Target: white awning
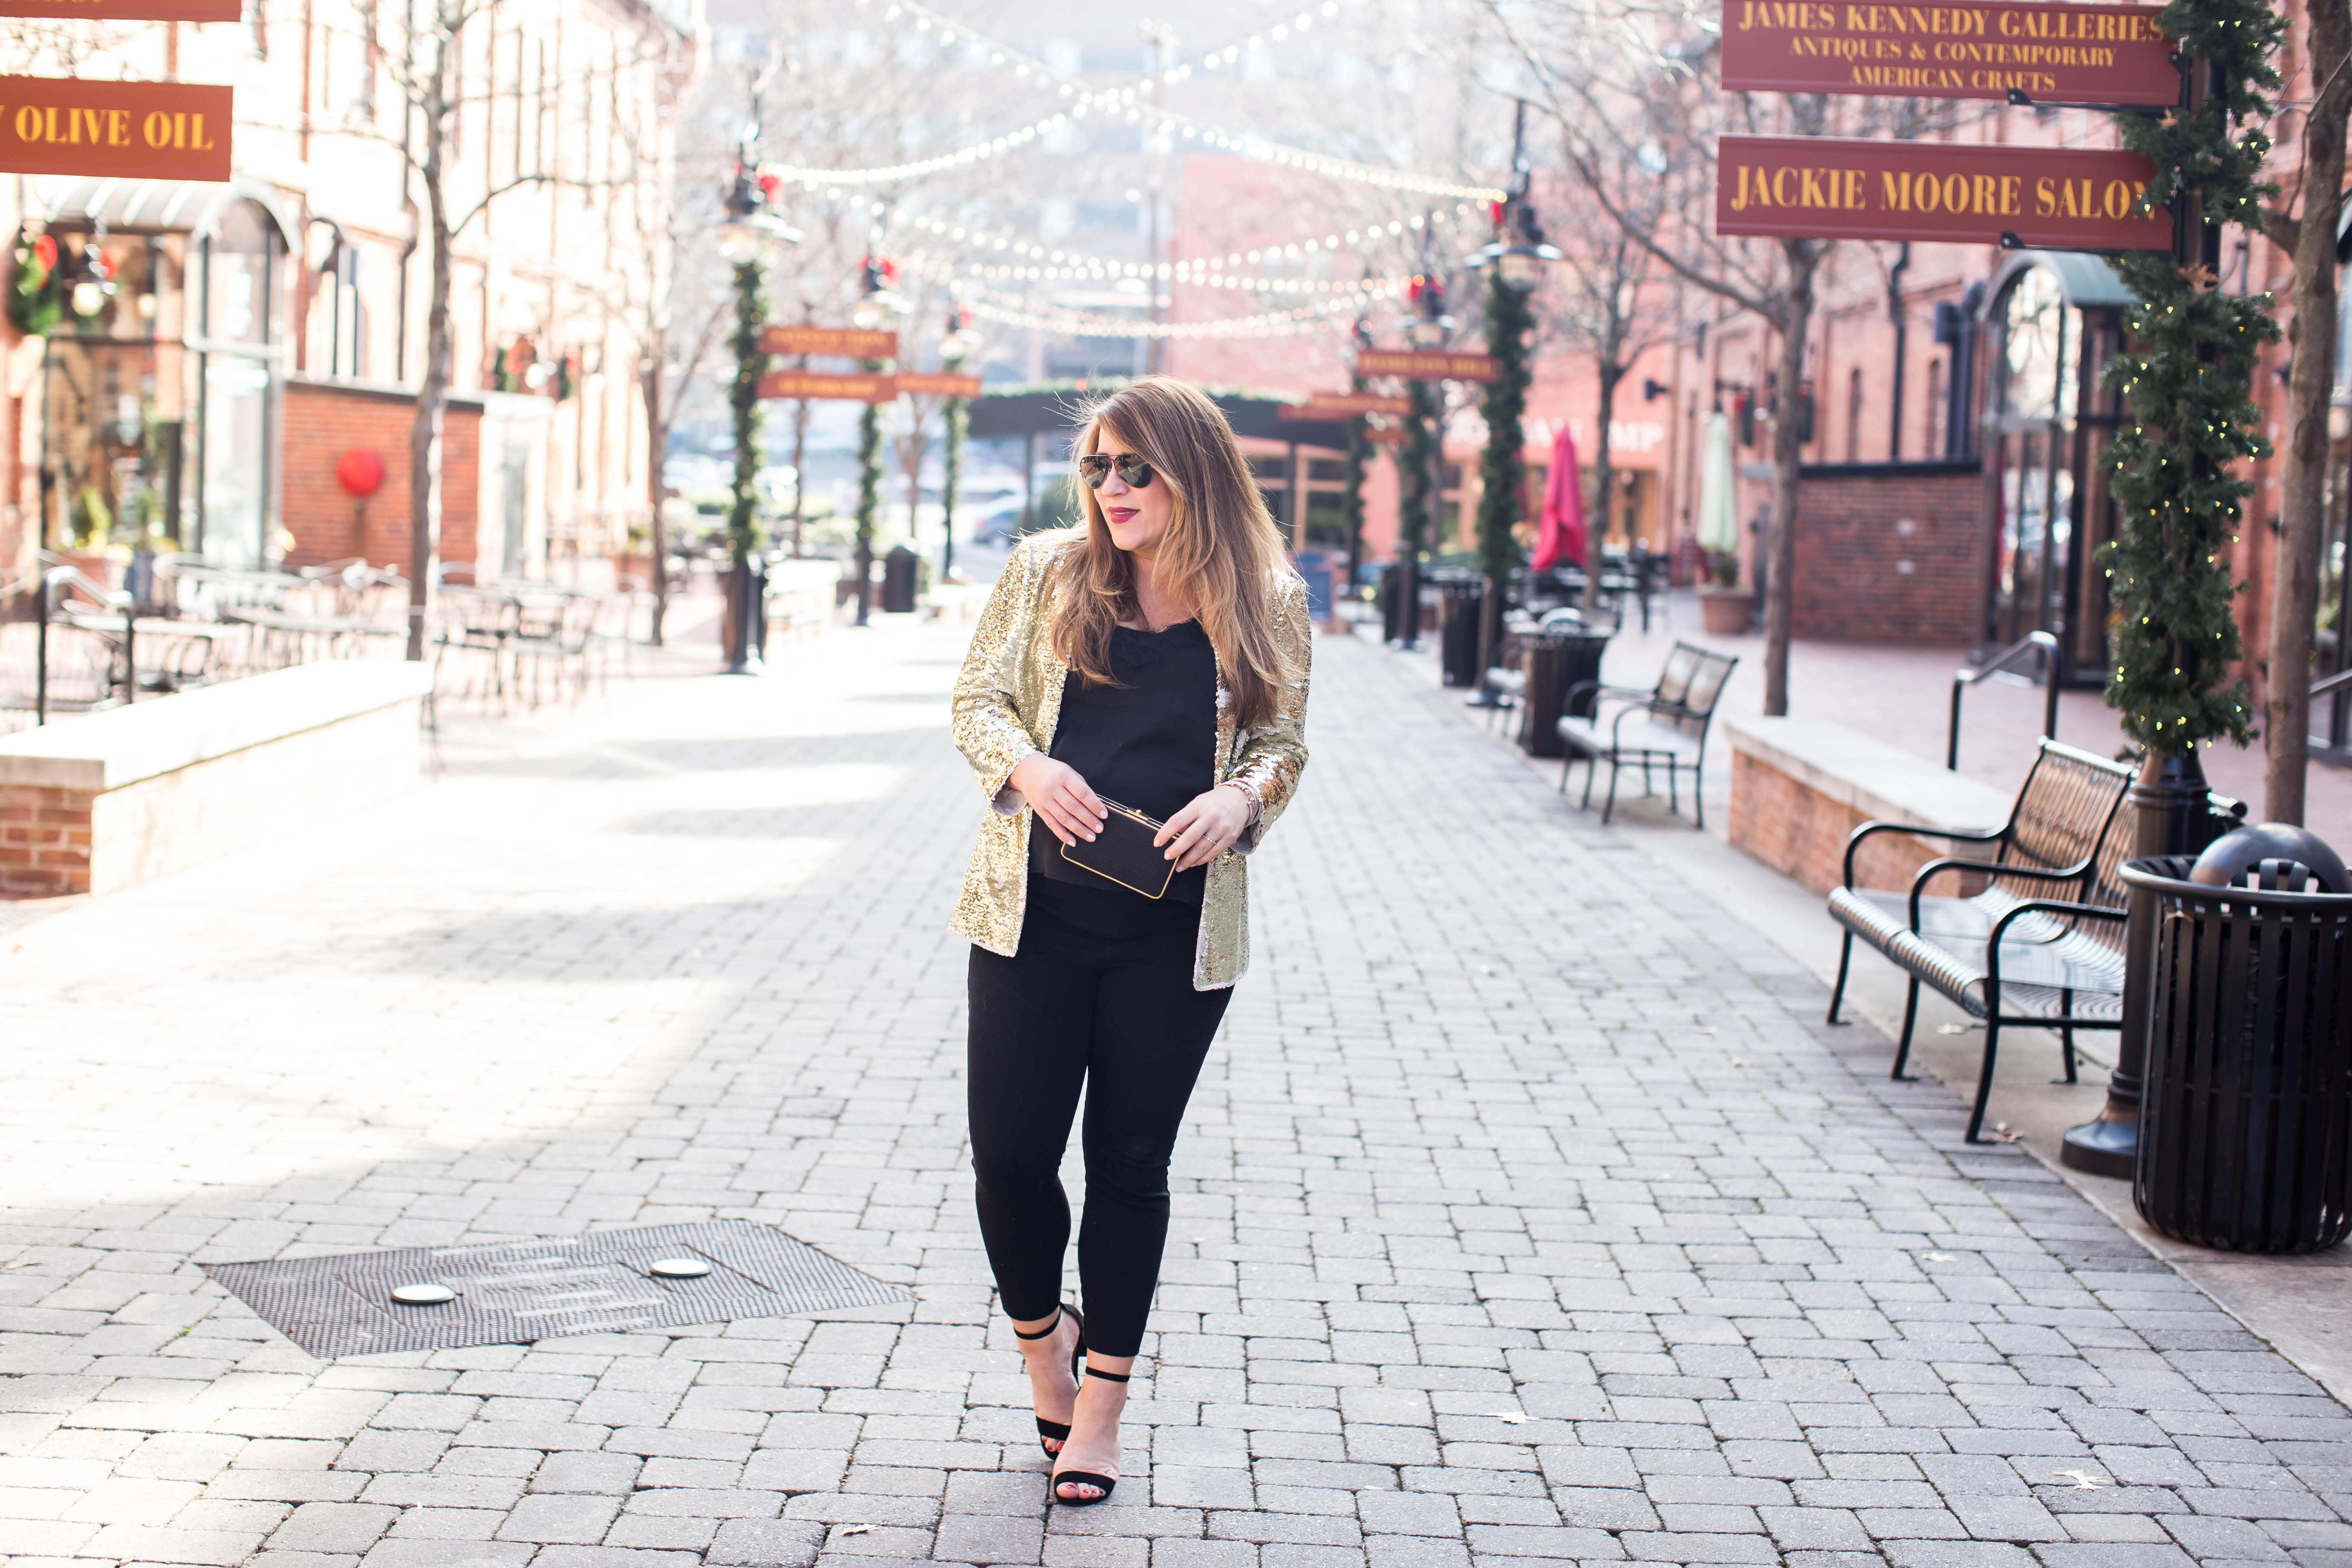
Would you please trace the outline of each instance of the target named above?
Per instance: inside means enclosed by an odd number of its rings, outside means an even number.
[[[299,248],[300,226],[275,187],[240,174],[225,183],[100,178],[54,178],[39,183],[52,225],[73,226],[103,223],[110,233],[188,233],[201,236],[213,234],[223,214],[236,202],[251,201],[266,212],[290,250]]]

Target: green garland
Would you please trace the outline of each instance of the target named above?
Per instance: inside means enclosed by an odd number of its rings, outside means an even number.
[[[1506,593],[1512,570],[1519,563],[1519,547],[1511,531],[1519,521],[1525,477],[1523,420],[1529,378],[1528,336],[1535,321],[1528,295],[1505,285],[1498,275],[1490,278],[1486,292],[1486,323],[1488,352],[1494,363],[1494,379],[1487,384],[1482,407],[1488,436],[1481,462],[1482,487],[1478,512],[1476,546],[1479,567],[1496,595]]]
[[[1358,415],[1349,421],[1348,443],[1343,460],[1342,515],[1348,562],[1348,578],[1343,591],[1335,593],[1335,597],[1352,597],[1360,571],[1364,514],[1363,490],[1372,447],[1365,416]],[[1365,384],[1362,377],[1352,377],[1350,389],[1360,394]]]
[[[858,426],[859,491],[856,512],[855,563],[858,597],[858,625],[865,625],[871,600],[871,568],[882,478],[881,438],[878,404],[868,402],[861,409]],[[866,361],[861,368],[870,372],[879,371],[881,362]]]
[[[2105,371],[2129,417],[2106,454],[2120,520],[2117,539],[2101,550],[2113,610],[2107,705],[2120,711],[2125,734],[2155,752],[2177,755],[2224,734],[2242,745],[2253,736],[2245,683],[2225,679],[2244,652],[2231,604],[2239,591],[2227,558],[2254,486],[2234,466],[2269,452],[2249,390],[2259,348],[2279,339],[2270,295],[2225,296],[2210,267],[2183,267],[2175,256],[2141,252],[2116,260],[2115,269],[2140,300],[2124,318],[2128,347]],[[2171,0],[2158,21],[2196,68],[2213,67],[2214,90],[2200,105],[2163,117],[2119,116],[2124,145],[2149,158],[2158,172],[2142,201],[2153,211],[2195,197],[2207,225],[2235,224],[2260,233],[2262,201],[2276,191],[2259,173],[2272,141],[2259,127],[2271,114],[2279,79],[2270,62],[2284,26],[2265,0]]]
[[[959,499],[962,445],[968,429],[967,399],[952,396],[946,401],[944,415],[941,495],[943,530],[942,576],[953,566],[954,516]]]
[[[1442,407],[1436,383],[1415,379],[1406,386],[1410,407],[1403,423],[1404,438],[1398,450],[1397,461],[1401,469],[1400,531],[1402,547],[1414,561],[1429,547],[1439,521],[1440,498],[1433,489],[1432,476],[1441,440]]]
[[[760,350],[766,312],[764,265],[755,257],[736,263],[734,329],[729,341],[736,357],[736,370],[730,390],[736,458],[728,526],[736,565],[746,563],[756,546],[757,479],[761,455],[762,406],[759,395],[759,383],[767,371],[769,356]]]

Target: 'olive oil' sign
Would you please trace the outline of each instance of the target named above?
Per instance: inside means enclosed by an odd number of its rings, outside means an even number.
[[[0,173],[224,182],[229,180],[233,89],[226,86],[0,77]]]

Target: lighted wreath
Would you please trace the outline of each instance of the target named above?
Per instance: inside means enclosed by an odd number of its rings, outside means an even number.
[[[16,251],[16,278],[9,302],[9,320],[22,331],[31,335],[47,335],[63,317],[65,294],[58,243],[50,234],[20,234]]]

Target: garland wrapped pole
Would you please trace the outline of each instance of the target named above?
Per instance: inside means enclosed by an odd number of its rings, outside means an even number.
[[[1397,452],[1401,484],[1401,563],[1397,647],[1408,650],[1418,647],[1421,556],[1433,532],[1441,502],[1437,468],[1441,459],[1443,411],[1439,388],[1434,382],[1414,380],[1406,384],[1410,407],[1403,423],[1404,438]]]
[[[2197,852],[2212,836],[2210,794],[2196,748],[2225,735],[2242,746],[2252,736],[2248,692],[2231,669],[2244,655],[2231,605],[2239,591],[2227,558],[2254,487],[2235,467],[2269,452],[2249,390],[2259,349],[2279,337],[2268,294],[2231,297],[2219,289],[2223,224],[2261,231],[2269,187],[2259,175],[2278,78],[2270,62],[2284,26],[2264,0],[2171,0],[2158,22],[2188,58],[2188,105],[2161,118],[2125,114],[2119,121],[2124,144],[2149,158],[2157,172],[2144,200],[2174,212],[2177,239],[2173,255],[2138,253],[2115,261],[2116,271],[2140,300],[2124,317],[2127,348],[2109,364],[2106,384],[2121,390],[2125,418],[2107,454],[2119,535],[2101,552],[2113,605],[2105,700],[2145,757],[2130,794],[2136,857]],[[2126,987],[2116,1068],[2101,1117],[2067,1131],[2061,1159],[2077,1169],[2130,1176],[2136,1156],[2148,1022],[2147,999]],[[2131,973],[2147,973],[2158,920],[2149,895],[2134,892],[2126,962]]]
[[[1501,699],[1487,689],[1486,676],[1497,645],[1510,575],[1519,562],[1519,546],[1513,531],[1521,519],[1525,476],[1523,417],[1530,378],[1528,337],[1535,321],[1529,300],[1547,264],[1559,259],[1559,251],[1545,244],[1530,196],[1531,171],[1526,151],[1527,101],[1520,100],[1515,113],[1513,184],[1507,199],[1495,207],[1496,240],[1477,258],[1489,275],[1485,324],[1494,378],[1487,383],[1482,410],[1488,438],[1482,458],[1476,552],[1487,585],[1482,597],[1472,705],[1491,705]]]
[[[874,542],[882,471],[879,405],[868,401],[859,416],[857,455],[859,468],[859,489],[856,518],[854,566],[856,606],[855,626],[863,627],[869,626],[873,595],[872,572]],[[862,368],[869,372],[880,371],[884,362],[866,361]]]
[[[1364,509],[1362,493],[1371,447],[1366,417],[1359,414],[1349,420],[1348,445],[1343,461],[1342,514],[1347,543],[1347,575],[1344,596],[1353,597],[1360,576]],[[1359,320],[1353,331],[1358,350],[1371,346],[1371,336],[1368,321]],[[1360,395],[1366,388],[1365,377],[1350,374],[1350,391]],[[1332,614],[1337,617],[1337,601],[1344,595],[1335,590]]]
[[[1519,560],[1519,546],[1512,532],[1520,519],[1525,477],[1523,418],[1529,379],[1528,334],[1534,322],[1527,291],[1501,274],[1499,267],[1488,283],[1486,317],[1488,351],[1494,362],[1494,379],[1487,384],[1482,405],[1488,437],[1482,458],[1476,541],[1479,567],[1486,584],[1481,599],[1477,671],[1470,700],[1474,705],[1496,700],[1486,687],[1486,672],[1494,656],[1511,575]]]
[[[734,328],[730,340],[736,362],[729,399],[732,414],[735,462],[729,518],[730,562],[725,673],[761,674],[761,662],[754,634],[757,605],[753,578],[762,413],[758,385],[768,366],[768,356],[760,348],[766,311],[766,266],[756,247],[734,263]]]

